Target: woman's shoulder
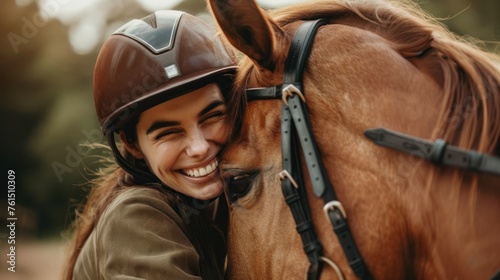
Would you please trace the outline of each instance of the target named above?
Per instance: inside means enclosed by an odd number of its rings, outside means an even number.
[[[169,204],[162,191],[146,187],[128,187],[116,196],[103,213],[94,231],[81,254],[81,266],[92,272],[96,271],[106,279],[121,275],[137,276],[141,275],[142,279],[160,279],[165,276],[172,276],[172,279],[200,279],[194,275],[199,275],[198,260],[198,255],[186,234],[185,227],[180,218]],[[90,270],[86,267],[95,267]]]
[[[101,219],[114,219],[121,220],[136,219],[143,215],[146,218],[152,214],[155,213],[171,220],[183,228],[182,220],[169,203],[164,192],[151,187],[139,186],[131,186],[126,189],[121,191],[110,203],[102,215]]]
[[[164,200],[164,193],[155,187],[143,186],[138,185],[136,186],[130,186],[120,191],[120,192],[115,198],[114,202],[131,199],[137,198],[147,200]]]
[[[119,207],[125,203],[131,203],[152,202],[164,204],[168,205],[165,199],[165,196],[163,192],[153,187],[141,186],[129,186],[119,192],[111,203],[108,208]]]

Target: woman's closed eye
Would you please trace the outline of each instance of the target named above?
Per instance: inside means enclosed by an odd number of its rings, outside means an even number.
[[[224,118],[226,117],[226,112],[222,110],[216,110],[218,111],[213,111],[208,113],[205,115],[200,119],[200,123],[214,122]]]
[[[158,131],[158,132],[154,137],[155,140],[158,140],[169,137],[172,137],[181,133],[182,133],[182,130],[180,129],[165,129],[167,130]]]

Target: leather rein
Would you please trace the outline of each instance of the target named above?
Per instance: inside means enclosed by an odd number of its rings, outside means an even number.
[[[355,243],[348,224],[345,210],[335,194],[334,188],[328,178],[312,132],[302,86],[303,71],[311,49],[317,30],[323,25],[328,24],[324,18],[312,21],[305,21],[297,30],[290,47],[284,70],[283,84],[272,87],[262,88],[251,88],[246,90],[247,100],[282,99],[282,117],[281,132],[282,160],[283,170],[279,174],[281,181],[283,195],[291,211],[296,224],[296,229],[301,238],[304,250],[310,263],[307,274],[307,279],[319,279],[324,262],[330,265],[336,273],[339,279],[345,278],[336,264],[322,255],[322,247],[314,230],[302,176],[300,149],[308,171],[314,194],[323,200],[324,204],[323,211],[330,222],[351,268],[360,279],[372,279]],[[439,139],[432,142],[382,128],[365,130],[365,136],[378,145],[389,147],[421,157],[439,165],[447,165],[467,168],[476,171],[500,175],[500,159],[492,156],[454,147]]]

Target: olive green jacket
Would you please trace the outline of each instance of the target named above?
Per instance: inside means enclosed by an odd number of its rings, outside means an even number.
[[[119,194],[103,213],[99,221],[83,247],[75,265],[73,279],[77,280],[86,279],[96,280],[101,279],[146,279],[150,280],[159,279],[200,279],[199,256],[187,236],[182,220],[167,203],[159,191],[153,189],[141,187],[133,187]]]

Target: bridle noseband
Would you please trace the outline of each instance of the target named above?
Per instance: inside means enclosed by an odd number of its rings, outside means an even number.
[[[320,275],[323,261],[328,264],[335,270],[339,279],[343,279],[343,275],[337,266],[331,261],[322,256],[322,248],[313,227],[302,175],[300,161],[300,148],[302,148],[302,157],[306,164],[314,193],[317,197],[322,198],[324,205],[323,209],[335,232],[350,266],[354,273],[361,279],[371,279],[369,272],[357,248],[348,225],[344,208],[337,198],[333,187],[328,178],[312,132],[306,105],[302,84],[303,71],[316,33],[320,26],[327,24],[325,18],[313,21],[306,21],[298,28],[292,42],[285,65],[283,84],[278,86],[263,88],[252,88],[246,90],[248,100],[277,99],[283,99],[281,133],[283,170],[279,174],[282,185],[282,191],[296,224],[296,228],[303,243],[303,248],[309,260],[308,279],[318,279]],[[431,161],[435,164],[467,168],[476,171],[500,175],[500,158],[462,149],[449,145],[441,139],[432,142],[382,128],[365,130],[365,136],[377,144],[415,155]]]

